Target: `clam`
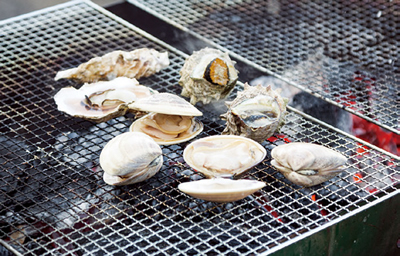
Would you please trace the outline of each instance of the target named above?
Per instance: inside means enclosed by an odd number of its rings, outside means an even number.
[[[79,89],[68,87],[62,88],[54,97],[55,102],[59,110],[73,116],[97,122],[104,122],[116,117],[124,115],[128,110],[128,104],[138,99],[147,97],[158,92],[142,85],[140,85],[136,79],[131,79],[122,77],[109,81],[102,81],[95,83],[89,83],[85,84]]]
[[[224,99],[232,90],[236,84],[238,77],[238,72],[234,67],[235,62],[231,60],[228,54],[216,49],[208,48],[201,49],[203,50],[193,52],[193,54],[187,58],[180,72],[181,77],[178,83],[183,87],[181,95],[190,98],[190,102],[194,105],[200,101],[207,104],[214,100]]]
[[[147,77],[158,72],[169,65],[168,52],[161,53],[153,49],[141,48],[128,52],[119,50],[108,53],[100,57],[91,58],[88,62],[80,64],[78,67],[60,71],[56,74],[55,81],[64,78],[78,80],[82,82],[94,82],[102,80],[111,80],[117,77],[125,77],[138,79],[142,77]]]
[[[338,174],[342,172],[341,166],[345,164],[347,160],[345,156],[333,150],[318,144],[304,143],[296,142],[298,143],[291,143],[278,146],[271,151],[272,159],[271,164],[276,168],[289,180],[297,185],[309,187],[322,183],[334,177]]]
[[[266,149],[253,140],[239,136],[229,135],[216,135],[203,138],[190,143],[184,150],[183,157],[187,164],[194,169],[204,175],[208,179],[194,182],[183,183],[178,187],[181,191],[200,199],[217,202],[229,202],[242,199],[265,186],[264,182],[245,180],[240,179],[236,180],[230,180],[226,178],[236,178],[242,175],[261,162],[266,157]]]
[[[176,95],[168,93],[159,93],[136,101],[129,105],[129,108],[138,111],[150,112],[150,113],[133,122],[129,131],[142,132],[152,137],[159,145],[168,145],[180,143],[191,139],[198,135],[203,129],[203,124],[194,117],[203,115],[198,109],[184,99]]]
[[[100,157],[100,165],[104,171],[103,179],[107,184],[114,185],[126,185],[140,182],[150,178],[159,171],[163,163],[162,151],[159,145],[150,137],[145,134],[137,132],[128,132],[119,135],[110,140],[105,146],[101,152]]]
[[[236,201],[244,198],[263,188],[266,184],[264,182],[253,180],[234,180],[222,178],[217,178],[213,179],[205,179],[189,182],[181,183],[178,187],[178,189],[192,197],[208,201],[222,203],[226,203]]]
[[[287,99],[281,97],[278,90],[274,91],[270,86],[264,87],[260,85],[254,86],[244,83],[244,90],[238,93],[237,97],[231,102],[226,102],[228,110],[225,114],[221,115],[222,119],[226,120],[226,126],[222,133],[223,134],[238,135],[250,138],[256,141],[261,142],[270,137],[276,132],[278,131],[285,121]]]

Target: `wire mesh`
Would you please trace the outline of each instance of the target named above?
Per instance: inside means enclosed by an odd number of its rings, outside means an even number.
[[[140,83],[162,92],[180,93],[179,73],[186,56],[154,39],[91,3],[83,1],[75,1],[0,23],[1,110],[0,161],[0,239],[23,255],[125,255],[132,253],[148,255],[196,254],[215,255],[228,252],[232,255],[248,255],[269,251],[276,246],[290,243],[293,238],[309,234],[318,228],[328,227],[334,219],[350,217],[355,211],[369,207],[377,199],[397,194],[399,177],[398,158],[374,149],[338,131],[306,117],[295,111],[289,111],[286,124],[280,133],[262,143],[268,152],[277,145],[293,141],[304,141],[322,144],[341,152],[349,158],[346,171],[332,180],[311,188],[304,188],[292,184],[270,165],[270,155],[249,173],[249,177],[264,181],[268,184],[264,189],[242,200],[225,204],[207,202],[189,197],[177,189],[178,184],[199,178],[198,174],[188,167],[183,160],[182,151],[189,142],[163,147],[164,163],[162,169],[152,178],[139,184],[117,187],[107,185],[103,182],[98,157],[105,143],[117,135],[127,131],[134,118],[128,115],[98,124],[71,117],[57,110],[53,97],[62,87],[79,85],[69,80],[53,81],[56,71],[76,66],[89,59],[117,49],[128,50],[145,47],[169,51],[171,63],[169,67],[148,78],[141,79]],[[198,138],[221,133],[225,125],[219,118],[220,107],[215,105],[197,106],[205,113],[201,120],[205,128]],[[238,86],[232,96],[242,88]]]
[[[129,0],[129,2],[142,8],[162,19],[216,45],[216,46],[229,51],[237,58],[247,61],[268,74],[278,77],[333,104],[398,134],[400,133],[399,76],[400,17],[399,12],[400,6],[398,1],[305,1],[290,0],[280,1],[275,0],[243,1],[201,1],[193,0],[183,1]]]

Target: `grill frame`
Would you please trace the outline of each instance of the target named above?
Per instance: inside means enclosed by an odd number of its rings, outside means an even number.
[[[15,156],[10,153],[3,154],[9,158],[1,168],[10,176],[0,178],[1,183],[7,186],[16,184],[5,179],[11,177],[24,178],[18,182],[33,186],[26,179],[33,179],[42,184],[51,194],[39,193],[41,201],[33,202],[37,206],[27,204],[28,200],[6,205],[2,203],[2,211],[14,212],[15,222],[11,222],[12,232],[3,227],[1,243],[14,250],[24,249],[26,254],[36,254],[39,248],[10,247],[19,237],[10,239],[13,234],[26,235],[25,239],[41,239],[48,242],[40,244],[43,254],[64,253],[74,247],[70,252],[92,254],[127,253],[137,241],[123,232],[144,233],[139,239],[146,247],[137,249],[144,254],[169,253],[189,253],[193,250],[201,254],[206,248],[209,254],[220,252],[217,248],[224,245],[233,253],[249,254],[264,251],[268,254],[348,218],[399,193],[398,188],[391,184],[381,190],[381,194],[364,195],[352,206],[357,209],[343,208],[346,214],[341,215],[339,209],[331,212],[332,219],[325,224],[326,218],[319,216],[314,220],[307,216],[319,214],[318,205],[308,197],[315,191],[322,198],[327,198],[338,191],[330,190],[330,186],[343,186],[347,192],[346,197],[354,192],[347,190],[352,184],[348,180],[353,173],[347,170],[340,178],[314,189],[303,189],[288,182],[275,170],[268,165],[269,159],[252,171],[251,176],[268,180],[278,185],[271,186],[269,193],[278,196],[263,204],[270,205],[281,217],[289,220],[281,225],[272,213],[261,209],[258,196],[247,198],[243,201],[226,206],[200,202],[180,193],[171,185],[187,180],[188,168],[180,165],[163,166],[162,172],[153,179],[136,186],[115,189],[104,185],[101,179],[101,172],[90,173],[91,166],[85,165],[91,161],[96,161],[102,145],[109,139],[125,130],[132,117],[125,117],[103,124],[97,125],[70,117],[58,112],[51,98],[62,87],[75,84],[69,81],[55,82],[51,80],[57,70],[79,64],[82,60],[106,52],[122,42],[126,48],[132,41],[122,35],[124,31],[142,43],[170,51],[172,59],[170,68],[142,82],[151,84],[152,88],[178,93],[180,89],[177,85],[178,71],[187,55],[171,47],[88,1],[73,1],[68,3],[1,22],[3,38],[7,32],[14,34],[36,26],[42,22],[50,24],[48,20],[51,13],[59,15],[70,22],[78,14],[89,20],[89,32],[95,34],[99,31],[107,31],[99,37],[119,39],[102,49],[86,49],[90,38],[77,44],[78,38],[64,32],[65,42],[72,38],[71,48],[74,56],[70,58],[62,51],[63,45],[51,48],[56,43],[38,29],[30,33],[40,34],[39,39],[29,34],[23,35],[18,39],[29,38],[29,42],[45,55],[49,52],[66,56],[61,60],[50,58],[32,58],[17,39],[11,42],[17,45],[3,58],[9,61],[4,64],[8,71],[0,77],[6,85],[1,92],[8,97],[2,101],[11,105],[2,108],[7,122],[7,131],[3,128],[4,140],[11,144],[15,142],[15,151],[25,152]],[[365,145],[370,148],[366,153],[351,157],[354,161],[350,166],[361,164],[371,166],[368,161],[378,164],[375,157],[398,161],[399,158],[289,107],[288,125],[282,130],[288,139],[303,140],[308,136],[316,135],[315,140],[323,144],[332,144],[335,149],[343,147],[348,154]],[[250,242],[235,240],[237,235],[247,236],[258,229],[263,230],[264,226],[281,233],[280,229],[298,223],[291,216],[300,212],[292,207],[290,211],[278,204],[275,209],[273,204],[286,201],[294,205],[307,201],[306,233],[300,233],[304,227],[299,227],[272,239],[268,236],[256,235],[256,239],[271,240],[253,249],[249,247]],[[61,203],[69,205],[69,212],[57,209],[49,214],[54,220],[45,228],[36,226],[50,219],[46,216],[21,226],[18,214],[25,218],[35,216],[37,208],[45,210],[41,204],[61,197]],[[221,131],[222,125],[215,113],[205,110],[204,122],[207,134],[216,134]],[[160,235],[175,229],[182,235],[189,224],[191,230],[182,247],[171,235]],[[181,146],[162,147],[171,163],[180,159]],[[92,141],[89,135],[93,132],[111,133],[96,146],[82,143]],[[244,212],[250,208],[258,216],[265,218],[266,222],[253,227],[254,217],[245,218]],[[85,213],[85,217],[77,220],[88,220],[79,225],[69,222],[76,215]],[[209,248],[201,241],[194,240],[198,233],[210,243],[217,243]],[[156,250],[159,241],[154,240],[154,236],[160,239],[170,251]],[[262,144],[269,149],[277,144],[285,143],[281,137],[273,143],[266,142]],[[298,138],[296,122],[313,132],[301,132]],[[79,248],[79,240],[89,240],[93,236],[96,240],[85,244],[84,248]],[[76,148],[80,144],[92,151],[86,155]],[[226,244],[219,236],[228,236],[233,245]],[[54,187],[41,180],[43,178],[60,184]],[[34,191],[34,186],[21,193],[26,197]],[[69,25],[64,21],[53,28],[58,29]],[[301,196],[297,199],[286,199],[286,194]],[[133,205],[145,213],[138,213],[128,207]],[[53,162],[53,169],[47,170],[46,161]],[[47,97],[41,99],[31,93],[38,92]],[[89,173],[88,179],[73,169]],[[337,206],[340,200],[336,199],[330,202],[330,206]],[[231,216],[238,211],[242,222]],[[231,231],[221,230],[213,235],[212,230],[224,228]],[[93,229],[94,234],[85,234],[85,229]],[[75,35],[87,36],[73,28]],[[36,230],[36,237],[26,227]],[[74,138],[83,138],[88,141],[74,141]],[[156,220],[155,224],[148,223],[148,218]],[[113,250],[121,243],[126,247]],[[177,155],[169,158],[167,152]],[[322,134],[334,139],[321,138]],[[117,33],[109,28],[121,29]],[[7,195],[5,199],[10,200],[13,196]],[[105,223],[112,227],[100,227]],[[112,240],[121,233],[122,237]],[[56,248],[48,249],[54,243]],[[221,220],[224,224],[213,223]],[[396,171],[394,167],[385,169]],[[174,196],[184,200],[179,202]],[[181,176],[171,178],[172,174]],[[45,88],[36,88],[42,84]],[[35,172],[27,173],[31,168]],[[105,200],[105,205],[98,203]],[[53,179],[54,174],[60,175]],[[28,113],[37,109],[33,114]],[[284,190],[279,191],[275,186]]]
[[[398,114],[399,90],[396,86],[398,66],[391,66],[400,56],[399,50],[385,50],[398,48],[400,37],[398,31],[391,34],[384,29],[400,21],[398,14],[399,5],[395,3],[375,2],[359,12],[351,9],[353,4],[360,8],[357,4],[346,1],[335,3],[307,1],[232,1],[226,4],[211,0],[199,2],[190,0],[183,3],[171,1],[157,1],[127,0],[133,5],[211,45],[228,53],[235,58],[264,73],[276,77],[285,82],[394,133],[400,134],[400,124]],[[378,15],[379,22],[369,12],[382,8],[386,16],[393,15],[388,21]],[[297,70],[303,66],[309,70],[314,69],[309,76],[305,70],[299,74],[304,77],[298,78]],[[363,93],[370,95],[370,99],[360,93],[361,87],[368,87]],[[263,36],[271,41],[277,40],[276,45],[263,40]],[[333,78],[326,77],[325,73],[332,73]],[[379,27],[374,32],[371,23]],[[358,33],[363,33],[360,37],[354,36]],[[386,38],[389,33],[394,38]],[[292,42],[301,37],[300,42]],[[284,48],[285,43],[289,45],[288,49]],[[372,60],[381,63],[375,65]],[[371,43],[374,37],[377,42]],[[330,38],[332,33],[335,40]],[[335,59],[331,56],[340,56]],[[345,84],[342,88],[341,83]]]

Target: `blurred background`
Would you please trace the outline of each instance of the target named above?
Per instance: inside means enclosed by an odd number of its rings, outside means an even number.
[[[2,20],[23,14],[33,11],[38,10],[58,4],[68,2],[68,0],[0,0],[0,20]],[[113,3],[122,1],[114,0],[93,0],[91,1],[103,7]]]

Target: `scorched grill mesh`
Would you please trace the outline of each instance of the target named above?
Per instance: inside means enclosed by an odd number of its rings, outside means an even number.
[[[159,91],[180,94],[181,89],[177,82],[186,55],[147,34],[90,2],[74,1],[68,3],[1,22],[0,27],[1,46],[0,51],[1,110],[0,161],[0,242],[12,252],[27,255],[104,255],[108,254],[123,255],[134,252],[151,255],[192,254],[216,255],[223,253],[242,255],[273,251],[277,246],[291,243],[294,239],[312,234],[375,203],[398,193],[398,157],[377,149],[301,113],[293,109],[289,111],[286,124],[280,133],[263,143],[268,152],[277,145],[291,141],[315,142],[332,148],[346,155],[349,159],[345,172],[333,180],[312,188],[303,188],[290,183],[270,165],[270,156],[250,172],[249,177],[267,182],[267,186],[260,192],[237,202],[225,204],[210,203],[194,199],[177,190],[178,183],[199,178],[182,160],[182,151],[189,142],[170,146],[163,146],[164,166],[158,174],[149,180],[135,185],[116,187],[106,185],[102,179],[102,171],[98,163],[99,152],[108,140],[127,130],[134,117],[129,115],[98,124],[70,117],[58,111],[53,100],[54,94],[64,86],[77,86],[74,82],[65,80],[54,82],[56,71],[76,66],[92,57],[101,55],[116,49],[126,50],[147,47],[170,52],[171,65],[157,74],[139,81]],[[220,105],[198,106],[204,113],[202,120],[206,127],[199,137],[218,134],[223,130],[224,124],[219,118]]]
[[[164,0],[128,0],[133,4],[174,25],[202,39],[223,50],[229,51],[233,56],[267,73],[278,77],[285,81],[317,96],[348,111],[400,135],[400,124],[399,120],[400,82],[400,51],[400,5],[398,1],[351,1],[347,0],[339,1],[258,0],[206,1],[190,0],[186,1]]]

